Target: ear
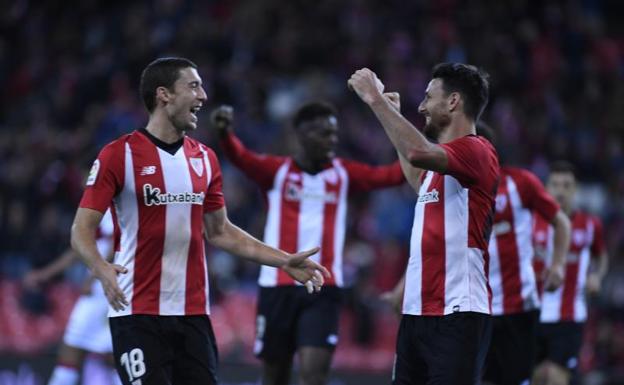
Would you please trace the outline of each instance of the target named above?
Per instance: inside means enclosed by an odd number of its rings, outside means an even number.
[[[171,99],[171,93],[166,87],[162,86],[156,88],[156,100],[161,102],[164,104],[168,104]]]
[[[449,112],[452,112],[456,111],[459,106],[461,102],[461,95],[457,92],[452,92],[448,97],[448,102]]]

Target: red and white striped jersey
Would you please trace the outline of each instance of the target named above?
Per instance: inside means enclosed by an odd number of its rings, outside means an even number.
[[[204,145],[188,137],[183,138],[183,144],[173,155],[156,146],[144,133],[136,131],[110,143],[102,149],[91,170],[80,206],[104,212],[112,203],[120,232],[120,237],[116,247],[115,263],[127,268],[129,273],[119,275],[118,282],[130,304],[123,311],[108,310],[111,317],[133,314],[166,315],[192,315],[209,314],[208,278],[203,236],[203,213],[223,208],[224,202],[221,187],[221,173],[217,159],[213,151]]]
[[[571,216],[571,242],[566,261],[563,286],[552,292],[543,292],[542,299],[542,306],[540,321],[544,323],[552,323],[564,321],[584,322],[587,318],[587,308],[585,296],[585,285],[591,258],[600,256],[604,251],[604,245],[601,221],[596,217],[580,211],[576,211]],[[544,229],[545,223],[536,223],[536,229]],[[548,240],[542,243],[547,245],[553,241]],[[548,257],[548,263],[552,257],[550,253]],[[549,231],[548,236],[552,236],[552,231]],[[541,218],[535,221],[543,221]]]
[[[413,315],[441,316],[455,312],[477,312],[489,314],[491,310],[491,293],[488,282],[488,268],[489,260],[487,248],[493,218],[495,195],[499,177],[499,167],[497,155],[492,145],[482,137],[469,135],[440,146],[447,152],[448,162],[446,174],[428,171],[423,175],[415,210],[403,303],[403,313]]]
[[[283,157],[257,154],[247,149],[236,136],[230,134],[221,141],[227,157],[250,178],[258,184],[264,193],[268,208],[267,218],[264,233],[264,241],[269,245],[291,253],[320,246],[322,250],[310,258],[329,269],[333,276],[326,281],[326,285],[343,286],[343,250],[345,238],[348,193],[398,185],[405,181],[398,161],[391,165],[375,167],[357,162],[336,158],[317,174],[309,174],[300,169],[291,157]],[[295,281],[280,269],[262,265],[259,278],[259,285],[265,287],[288,285],[296,285]]]
[[[541,298],[543,291],[544,278],[543,276],[546,266],[550,265],[554,248],[554,227],[540,215],[534,214],[533,217],[533,233],[532,242],[534,250],[533,267],[535,274],[539,297]]]
[[[511,167],[501,167],[501,177],[496,197],[496,209],[489,247],[490,263],[489,280],[492,291],[492,315],[512,314],[537,309],[539,305],[539,297],[532,262],[534,253],[531,239],[533,223],[532,212],[536,213],[551,222],[560,208],[555,201],[546,191],[539,179],[527,170]]]

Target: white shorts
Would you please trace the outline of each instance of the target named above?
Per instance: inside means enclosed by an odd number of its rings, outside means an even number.
[[[112,353],[112,342],[108,319],[108,303],[102,287],[99,281],[95,280],[92,285],[92,293],[89,295],[84,295],[80,296],[73,309],[68,322],[63,339],[64,343],[69,346],[83,349],[90,352],[99,353]]]

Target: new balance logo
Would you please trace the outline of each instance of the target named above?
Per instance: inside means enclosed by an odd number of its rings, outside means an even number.
[[[156,166],[147,166],[143,167],[140,173],[141,176],[150,175],[152,175],[156,173]]]

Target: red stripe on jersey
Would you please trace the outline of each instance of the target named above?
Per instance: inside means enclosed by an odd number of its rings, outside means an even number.
[[[446,260],[445,219],[445,204],[426,204],[424,210],[424,216],[428,219],[424,222],[423,234],[440,234],[440,237],[422,237],[422,285],[421,290],[422,306],[422,314],[437,315],[444,315],[445,299]],[[440,189],[437,194],[441,197],[444,197],[445,190],[444,175],[435,173],[430,185]],[[436,230],[427,229],[432,228]]]
[[[114,252],[118,252],[120,251],[120,247],[121,231],[118,221],[116,210],[114,205],[111,205],[109,209],[110,210],[113,223],[113,248],[114,246],[113,250]]]
[[[579,263],[568,263],[566,267],[564,283],[562,295],[561,308],[561,320],[574,320],[574,309],[578,278],[579,270]]]
[[[298,244],[300,203],[302,189],[302,177],[301,173],[293,173],[293,167],[291,163],[282,188],[281,214],[279,234],[279,249],[289,253],[297,253]],[[277,285],[290,285],[294,282],[291,277],[281,269],[278,269],[278,274]],[[290,178],[289,175],[296,175],[296,178]]]
[[[161,266],[165,239],[166,205],[146,206],[143,187],[149,183],[154,189],[158,188],[161,192],[165,192],[164,179],[157,148],[153,145],[142,145],[130,143],[132,154],[138,210],[138,223],[137,244],[134,267],[134,283],[132,301],[132,307],[133,313],[142,314],[159,314],[159,305]],[[136,135],[137,140],[149,141],[142,135]]]
[[[510,196],[506,177],[499,185],[498,196],[502,196],[506,203],[504,209],[495,215],[495,223],[507,222],[509,225],[509,230],[501,234],[496,237],[501,270],[501,274],[503,297],[503,310],[505,314],[511,313],[523,309],[523,302],[521,293],[522,289],[522,285],[520,277],[520,260],[516,236],[515,221],[512,200]]]
[[[336,217],[337,207],[340,197],[340,190],[342,182],[341,178],[339,176],[333,184],[328,181],[325,182],[325,191],[326,197],[333,196],[336,198],[332,201],[326,199],[324,210],[322,244],[320,254],[321,252],[321,259],[320,263],[331,271],[332,270],[335,256],[335,241]],[[331,278],[326,280],[326,285],[335,285],[335,274],[332,274]]]
[[[186,267],[185,314],[189,315],[200,314],[205,314],[206,310],[206,275],[203,250],[203,232],[192,231],[191,236],[188,253],[187,265]],[[208,183],[207,176],[209,165],[204,163],[204,156],[196,145],[193,149],[190,141],[184,141],[184,150],[194,193],[200,193],[207,190]],[[201,205],[191,205],[191,229],[202,228],[203,208]],[[204,166],[200,177],[191,163],[191,157],[195,162],[199,162]]]

